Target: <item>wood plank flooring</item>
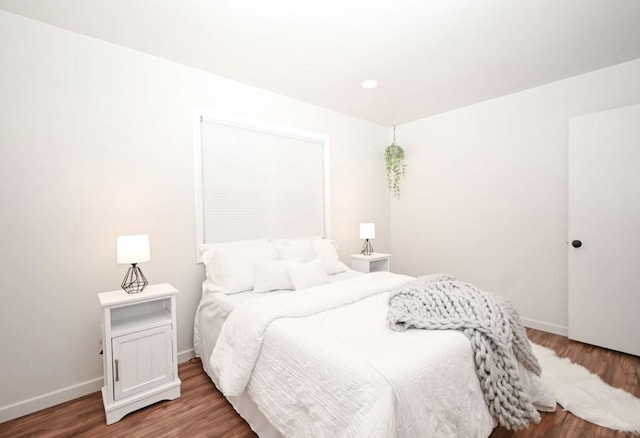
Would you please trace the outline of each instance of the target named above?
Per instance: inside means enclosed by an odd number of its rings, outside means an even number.
[[[567,338],[532,329],[527,329],[527,334],[531,341],[554,350],[560,357],[567,357],[598,375],[606,382],[611,385],[625,390],[640,398],[640,357],[617,352],[570,340]],[[540,423],[518,432],[510,431],[501,427],[495,429],[490,438],[503,438],[507,437],[530,438],[538,437],[553,438],[609,438],[630,437],[635,435],[615,431],[594,425],[578,418],[557,406],[556,413],[541,413],[542,419]]]
[[[121,421],[110,426],[106,426],[101,396],[98,392],[7,422],[0,424],[0,437],[155,437],[224,437],[239,438],[256,436],[217,390],[203,371],[199,360],[193,360],[179,365],[179,374],[182,381],[182,396],[177,400],[160,402],[125,416]],[[607,382],[640,397],[640,358],[568,340],[567,338],[527,328],[528,335],[532,341],[555,350],[561,356],[569,357],[597,374]],[[612,438],[631,437],[632,435],[614,431],[591,424],[576,417],[559,407],[555,413],[543,413],[541,422],[522,431],[515,432],[500,428],[495,429],[490,438],[516,437],[521,438]]]

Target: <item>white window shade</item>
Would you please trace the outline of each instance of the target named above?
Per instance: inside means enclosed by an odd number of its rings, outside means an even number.
[[[285,128],[201,117],[200,135],[201,149],[201,195],[201,207],[196,209],[202,213],[200,237],[200,243],[206,243],[261,238],[266,236],[281,237],[327,236],[328,201],[327,142],[326,137]]]

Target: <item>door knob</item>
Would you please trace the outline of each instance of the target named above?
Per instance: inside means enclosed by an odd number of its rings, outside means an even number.
[[[571,243],[571,245],[575,248],[580,248],[582,246],[582,242],[579,240],[573,240]]]

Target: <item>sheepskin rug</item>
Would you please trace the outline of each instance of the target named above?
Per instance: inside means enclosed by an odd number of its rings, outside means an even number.
[[[558,357],[554,351],[536,344],[532,343],[533,352],[538,357],[542,370],[542,379],[554,395],[558,403],[565,409],[578,417],[595,424],[612,429],[640,434],[640,399],[618,388],[613,387],[602,381],[600,377],[592,373],[585,368],[572,362],[568,359]]]

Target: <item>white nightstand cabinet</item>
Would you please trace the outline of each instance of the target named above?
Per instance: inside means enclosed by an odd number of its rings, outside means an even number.
[[[142,293],[129,294],[122,290],[100,293],[99,298],[102,309],[102,327],[104,363],[104,383],[102,394],[107,424],[115,423],[128,413],[162,400],[170,400],[180,397],[180,382],[177,371],[176,324],[176,289],[167,283],[148,286]]]
[[[370,255],[356,254],[350,256],[351,260],[351,267],[353,270],[367,273],[371,272],[390,271],[390,261],[391,255],[383,253],[375,253],[375,252]]]

